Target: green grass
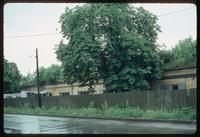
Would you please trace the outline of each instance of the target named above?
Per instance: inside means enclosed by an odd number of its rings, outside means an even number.
[[[133,107],[127,106],[123,108],[119,108],[118,106],[110,107],[109,107],[106,103],[101,106],[101,108],[96,108],[92,106],[94,105],[90,105],[86,108],[78,108],[80,109],[72,108],[63,108],[53,107],[49,109],[45,108],[36,108],[32,109],[25,105],[25,106],[21,108],[5,107],[4,108],[4,113],[16,113],[35,114],[44,114],[62,116],[90,116],[101,117],[120,118],[135,118],[154,119],[164,119],[183,120],[196,120],[196,110],[193,109],[188,107],[177,109],[157,109],[153,108],[145,110],[142,109],[138,107]]]

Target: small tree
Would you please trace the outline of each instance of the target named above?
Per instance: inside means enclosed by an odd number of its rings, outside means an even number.
[[[4,78],[3,76],[4,84],[4,93],[15,93],[19,92],[19,85],[22,75],[21,75],[19,70],[18,69],[16,64],[12,62],[8,62],[5,58],[3,63],[4,65]]]
[[[20,84],[20,87],[23,87],[21,88],[29,86],[33,86],[37,83],[35,83],[36,81],[35,80],[35,76],[29,73],[27,75],[22,77]]]
[[[39,70],[39,75],[40,83],[41,85],[48,84],[55,84],[61,81],[62,81],[63,77],[62,76],[61,67],[59,65],[53,64],[51,66],[47,68],[41,67]]]
[[[176,46],[172,49],[172,53],[173,59],[172,59],[174,63],[174,66],[178,66],[193,65],[195,64],[196,65],[197,56],[196,51],[196,40],[193,40],[192,37],[190,37],[183,40],[180,40]]]
[[[175,47],[170,50],[161,50],[159,53],[164,62],[165,65],[164,65],[166,69],[169,69],[175,67],[183,66],[196,65],[197,58],[196,49],[196,40],[193,40],[192,37],[190,37],[179,41],[176,45]]]
[[[49,84],[53,84],[57,83],[62,80],[62,76],[61,67],[59,65],[53,64],[51,66],[46,69],[46,77],[45,75],[47,83]]]

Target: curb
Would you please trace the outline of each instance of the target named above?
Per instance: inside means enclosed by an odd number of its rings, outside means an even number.
[[[176,120],[168,119],[170,120],[162,119],[150,119],[134,118],[116,118],[102,117],[86,116],[64,116],[60,115],[62,116],[57,115],[41,114],[34,114],[18,113],[3,113],[6,114],[12,114],[25,115],[40,116],[56,117],[69,118],[75,118],[90,119],[108,120],[113,120],[124,121],[139,122],[148,122],[167,123],[182,124],[196,124],[196,120]]]

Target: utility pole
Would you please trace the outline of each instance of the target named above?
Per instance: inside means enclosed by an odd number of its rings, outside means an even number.
[[[38,63],[38,51],[36,47],[36,63],[37,77],[37,86],[38,98],[38,102],[40,109],[41,107],[41,97],[39,89],[39,76]]]

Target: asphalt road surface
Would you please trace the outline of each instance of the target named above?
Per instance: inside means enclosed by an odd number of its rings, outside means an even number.
[[[71,118],[55,117],[41,116],[27,115],[5,114],[4,115],[4,132],[8,134],[191,134],[195,133],[196,129],[196,124],[175,124],[171,123],[153,122],[143,122],[123,121],[111,120],[89,119]]]

